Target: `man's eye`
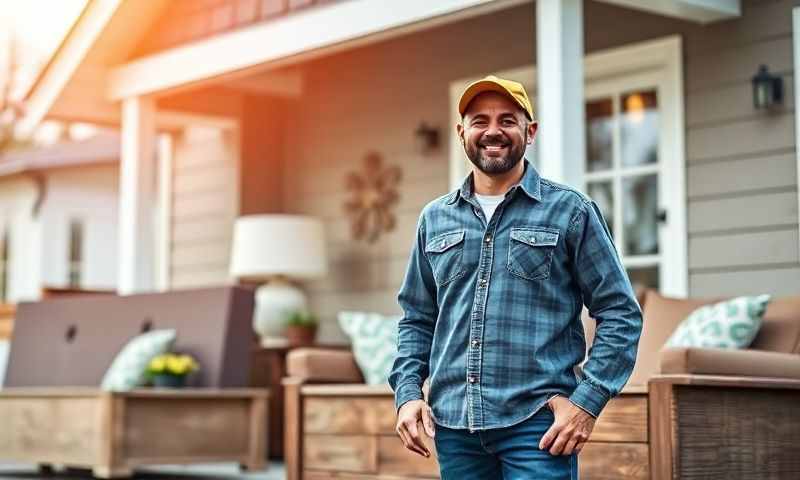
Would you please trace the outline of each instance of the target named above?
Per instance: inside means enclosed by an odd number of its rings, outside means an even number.
[[[510,119],[507,119],[502,122],[504,124],[502,125],[511,126],[516,125],[516,123],[514,120]]]
[[[488,123],[486,121],[482,120],[476,120],[478,121],[474,121],[473,124],[475,126],[484,126]]]

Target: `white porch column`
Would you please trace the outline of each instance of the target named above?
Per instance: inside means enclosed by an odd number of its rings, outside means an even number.
[[[537,94],[539,130],[538,136],[541,171],[542,175],[555,181],[568,184],[583,191],[583,176],[585,160],[585,124],[584,97],[582,0],[537,0]]]
[[[155,171],[156,138],[155,131],[155,106],[153,98],[133,97],[122,100],[122,126],[119,191],[120,198],[119,211],[119,239],[118,290],[121,295],[155,290],[155,229],[153,208],[156,196]]]

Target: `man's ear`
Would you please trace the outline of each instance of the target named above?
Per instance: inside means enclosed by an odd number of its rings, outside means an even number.
[[[455,125],[457,133],[461,141],[462,145],[464,145],[464,128],[462,124],[458,123]]]
[[[532,144],[535,138],[536,134],[538,130],[538,123],[534,121],[529,124],[527,130],[526,134],[527,140],[526,144]]]

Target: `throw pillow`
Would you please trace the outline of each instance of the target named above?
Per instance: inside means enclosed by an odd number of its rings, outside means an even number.
[[[765,294],[757,296],[742,296],[711,305],[702,306],[691,313],[677,328],[664,345],[670,347],[734,348],[747,348],[755,338],[760,328],[763,315],[771,296]]]
[[[146,368],[152,358],[160,354],[166,353],[171,349],[176,337],[176,331],[172,329],[166,330],[155,330],[137,336],[129,341],[117,355],[104,376],[101,385],[102,390],[119,391],[127,391],[144,385]]]
[[[374,385],[388,383],[388,379],[397,352],[398,326],[401,316],[386,316],[375,313],[344,311],[338,314],[338,322],[343,331],[350,337],[355,360],[361,371],[367,384]]]

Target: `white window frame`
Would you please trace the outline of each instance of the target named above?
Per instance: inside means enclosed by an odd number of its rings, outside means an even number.
[[[800,7],[795,7],[792,11],[793,33],[793,51],[794,85],[795,125],[795,143],[797,174],[797,184],[800,188],[800,122],[797,115],[797,105],[800,105],[800,79],[797,74],[800,73]],[[800,192],[798,195],[798,211],[800,216]],[[800,241],[798,244],[798,250],[800,253]],[[800,230],[800,221],[798,227]]]
[[[682,43],[680,36],[674,35],[663,38],[634,44],[588,54],[584,58],[584,76],[587,83],[600,78],[630,72],[658,70],[662,78],[663,92],[659,93],[661,120],[665,126],[658,157],[669,163],[660,176],[659,187],[663,193],[661,207],[669,211],[667,220],[670,224],[670,234],[662,237],[664,242],[669,242],[671,248],[662,254],[663,265],[670,265],[671,273],[663,276],[660,290],[662,294],[684,298],[688,296],[688,247],[686,189],[685,131],[683,86]],[[457,188],[471,169],[454,128],[450,132],[450,152],[449,157],[450,189]],[[457,106],[460,96],[466,86],[478,78],[470,77],[452,82],[450,86],[450,108],[452,126],[460,122]],[[537,76],[535,66],[529,65],[494,73],[501,77],[529,79],[526,85],[532,85],[534,90],[530,93],[538,95],[535,89]]]

